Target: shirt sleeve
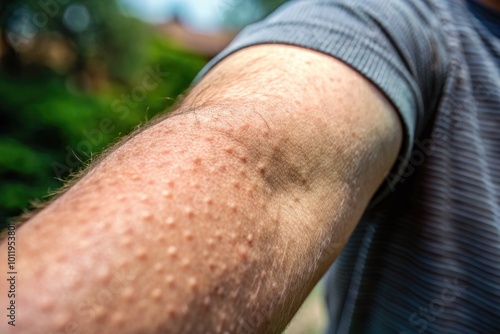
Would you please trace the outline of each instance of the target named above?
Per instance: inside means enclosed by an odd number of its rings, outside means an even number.
[[[445,44],[439,18],[431,0],[297,0],[288,2],[264,20],[246,27],[229,46],[204,67],[195,80],[197,81],[219,62],[234,52],[253,45],[264,44],[288,44],[312,49],[337,58],[356,70],[373,83],[389,100],[398,112],[404,127],[404,143],[397,162],[390,176],[379,190],[371,203],[377,202],[394,189],[401,177],[410,158],[415,139],[422,135],[436,108],[444,83],[446,64],[446,55]]]

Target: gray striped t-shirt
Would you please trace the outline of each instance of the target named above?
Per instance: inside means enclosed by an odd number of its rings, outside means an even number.
[[[500,14],[468,0],[300,0],[289,2],[263,21],[247,27],[235,40],[202,71],[199,78],[218,62],[233,52],[254,44],[277,43],[296,45],[317,50],[342,60],[374,83],[388,98],[398,111],[405,126],[405,144],[394,170],[378,193],[328,275],[327,292],[331,333],[500,333]]]

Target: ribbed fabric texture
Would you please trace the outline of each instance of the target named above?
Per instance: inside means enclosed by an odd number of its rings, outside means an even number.
[[[199,78],[216,63],[237,50],[256,44],[277,43],[297,45],[317,50],[340,59],[372,81],[392,102],[398,111],[405,126],[406,142],[394,173],[377,195],[328,275],[327,294],[330,317],[329,333],[500,333],[500,40],[496,36],[500,14],[489,12],[485,22],[485,13],[476,11],[474,5],[462,0],[301,0],[288,3],[264,21],[249,27],[222,53],[200,73]]]

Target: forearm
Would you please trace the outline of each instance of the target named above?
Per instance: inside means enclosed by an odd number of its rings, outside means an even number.
[[[272,317],[285,306],[290,307],[289,301],[278,298],[288,295],[284,290],[297,288],[305,282],[302,267],[310,267],[310,263],[297,258],[298,252],[310,248],[310,261],[318,251],[311,242],[320,242],[309,232],[306,239],[291,238],[291,228],[304,229],[314,222],[304,214],[303,208],[264,180],[268,160],[239,143],[215,126],[196,122],[194,113],[165,121],[145,131],[115,151],[65,194],[19,230],[19,271],[24,275],[19,284],[19,328],[31,333],[64,332],[66,327],[78,326],[80,331],[91,333],[121,331],[138,332],[159,329],[170,332],[193,332],[221,326],[227,330],[241,325],[256,329],[270,325],[264,318],[253,324],[257,312],[266,309],[266,316]],[[314,224],[328,223],[320,220]]]

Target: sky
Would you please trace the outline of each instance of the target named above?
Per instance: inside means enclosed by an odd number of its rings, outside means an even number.
[[[163,22],[171,18],[174,11],[181,13],[184,23],[197,30],[215,30],[221,26],[224,12],[233,5],[233,0],[120,0],[122,6],[128,14],[138,17],[146,21],[153,22]]]

